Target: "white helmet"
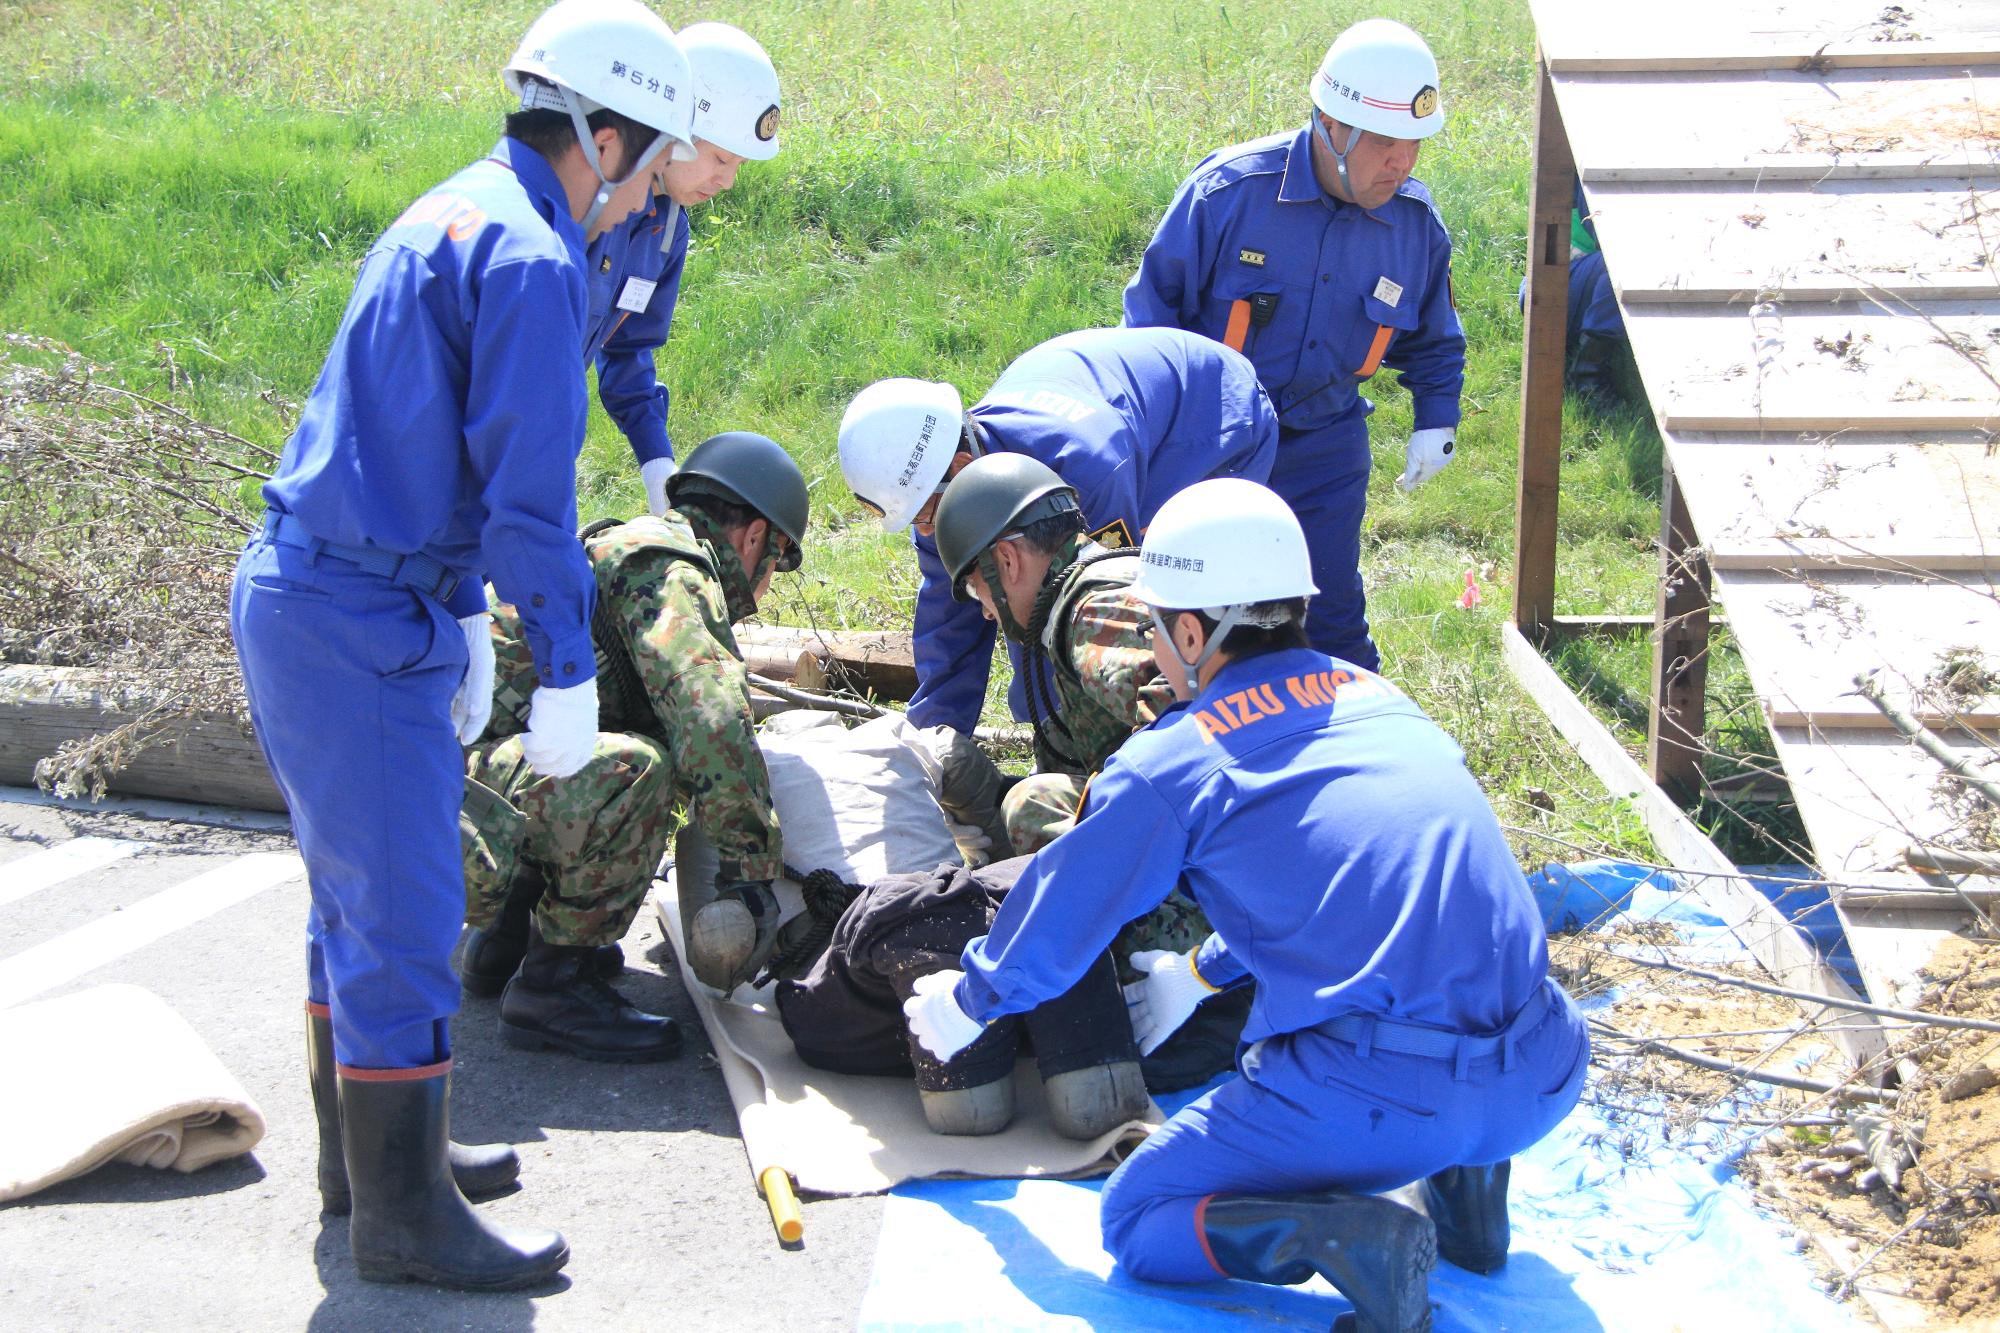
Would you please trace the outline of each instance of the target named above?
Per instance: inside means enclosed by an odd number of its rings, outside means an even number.
[[[779,99],[778,75],[766,51],[753,39],[737,27],[717,22],[701,22],[685,27],[678,36],[691,65],[696,89],[692,130],[694,138],[708,141],[730,153],[752,160],[769,160],[778,153]]]
[[[838,450],[844,478],[857,499],[879,515],[884,532],[896,532],[908,526],[922,507],[942,488],[949,463],[958,449],[964,422],[962,399],[953,385],[907,378],[879,380],[856,395],[843,416],[838,435]]]
[[[558,0],[533,23],[503,72],[507,88],[521,98],[522,109],[566,110],[574,124],[582,152],[601,186],[582,223],[587,233],[616,188],[645,169],[657,153],[671,145],[677,159],[692,158],[694,97],[689,61],[668,25],[637,0]],[[586,118],[599,109],[610,109],[658,132],[658,137],[617,183],[604,176]]]
[[[1405,25],[1389,19],[1369,19],[1354,24],[1339,35],[1329,49],[1311,85],[1311,98],[1320,111],[1346,125],[1397,139],[1425,139],[1440,131],[1444,124],[1437,63],[1423,39]]]
[[[1271,626],[1290,619],[1290,611],[1259,605],[1315,595],[1306,540],[1297,518],[1283,500],[1266,486],[1240,478],[1214,478],[1190,485],[1166,500],[1147,528],[1141,545],[1141,573],[1130,586],[1130,595],[1153,608],[1154,623],[1184,670],[1183,684],[1191,696],[1194,678],[1237,623]],[[1218,622],[1195,660],[1184,659],[1159,615],[1160,610],[1197,610]]]

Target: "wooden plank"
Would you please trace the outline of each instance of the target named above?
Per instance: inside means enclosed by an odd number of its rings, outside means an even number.
[[[1843,999],[1857,998],[1849,986],[1815,951],[1810,943],[1758,889],[1749,883],[1670,799],[1656,787],[1610,732],[1575,695],[1513,624],[1501,627],[1503,657],[1510,672],[1613,795],[1627,800],[1641,817],[1666,861],[1687,873],[1691,890],[1724,920],[1760,963],[1785,985]],[[1849,1059],[1859,1067],[1879,1061],[1887,1046],[1881,1026],[1858,1014],[1832,1028]]]
[[[1670,463],[1662,473],[1661,577],[1657,591],[1649,731],[1646,767],[1651,780],[1683,807],[1700,797],[1709,637],[1710,575]]]
[[[1748,541],[1708,550],[1711,568],[1744,571],[1870,570],[1891,575],[1925,573],[1971,573],[2000,570],[2000,543],[1990,546],[1975,538],[1956,543],[1910,539],[1859,543],[1849,538],[1801,537]]]
[[[1911,70],[1837,71],[1824,75],[1766,72],[1689,74],[1567,74],[1555,80],[1557,101],[1586,187],[1599,182],[1671,180],[1979,179],[2000,179],[2000,64],[1951,71]]]
[[[1532,8],[1552,72],[1795,68],[1804,63],[1877,68],[1919,64],[1975,62],[2000,48],[2000,25],[1991,6],[1975,0],[1906,0],[1892,7],[1879,0],[1814,0],[1812,4],[1770,2],[1739,5],[1708,0],[1670,6],[1612,8],[1594,0],[1534,0]]]
[[[1989,669],[2000,668],[2000,588],[1982,576],[1963,581],[1937,577],[1893,577],[1865,572],[1825,571],[1810,574],[1722,571],[1716,577],[1716,595],[1729,609],[1733,633],[1761,703],[1773,718],[1858,715],[1852,681],[1856,672],[1874,670],[1888,698],[1908,710],[1937,717],[1939,710],[1925,700],[1927,683],[1969,653],[1987,658]],[[1990,715],[2000,698],[1958,698],[1955,706],[1975,716]]]
[[[1824,731],[1885,729],[1893,724],[1869,704],[1846,701],[1816,702],[1807,707],[1788,700],[1767,702],[1764,707],[1767,723],[1774,727],[1810,728]],[[1984,733],[2000,732],[2000,698],[1987,698],[1945,711],[1929,703],[1915,703],[1905,710],[1921,724],[1933,730],[1961,727]]]
[[[1561,420],[1567,329],[1569,222],[1576,186],[1575,170],[1560,111],[1546,71],[1540,73],[1529,234],[1531,239],[1524,336],[1514,575],[1514,622],[1538,639],[1545,635],[1554,618],[1556,547],[1560,484]]]
[[[1666,447],[1714,570],[1803,570],[1844,567],[1894,573],[1991,571],[2000,543],[2000,459],[1988,455],[1985,437],[1969,434],[1922,439],[1910,433],[1886,434],[1844,431],[1832,433],[1674,433]]]
[[[1663,432],[1735,430],[1797,431],[1880,430],[1914,432],[2000,428],[2000,384],[1996,384],[2000,330],[1989,305],[1959,302],[1925,303],[1917,314],[1861,304],[1782,304],[1753,318],[1748,307],[1637,307],[1627,311],[1626,328]]]
[[[1782,292],[1789,300],[1851,300],[1874,294],[1917,300],[1993,301],[2000,293],[2000,188],[1967,182],[1764,181],[1736,187],[1695,182],[1603,183],[1586,187],[1588,205],[1619,299],[1628,305],[1694,301],[1750,303],[1766,292]]]

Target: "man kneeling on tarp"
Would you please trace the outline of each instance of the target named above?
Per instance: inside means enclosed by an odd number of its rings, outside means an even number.
[[[810,502],[802,471],[780,446],[762,435],[733,431],[699,443],[666,485],[672,506],[664,515],[585,529],[585,547],[598,585],[592,627],[600,684],[595,751],[583,769],[560,781],[539,776],[523,762],[519,734],[533,671],[516,617],[503,610],[494,623],[499,675],[490,730],[469,753],[464,833],[469,934],[461,965],[461,984],[474,995],[500,994],[502,1034],[512,1044],[613,1061],[665,1060],[680,1048],[672,1019],[639,1011],[608,983],[623,969],[619,943],[639,909],[684,806],[721,855],[715,895],[690,929],[690,965],[702,981],[723,991],[748,978],[771,950],[780,909],[770,886],[782,868],[780,836],[732,625],[753,613],[776,571],[796,570]]]
[[[1537,907],[1495,817],[1455,744],[1384,678],[1306,647],[1300,623],[1314,587],[1299,522],[1272,491],[1238,479],[1199,483],[1166,502],[1146,533],[1134,595],[1152,608],[1155,656],[1185,703],[1124,744],[1094,781],[1076,826],[1035,857],[963,964],[917,980],[905,1008],[917,1039],[944,1060],[978,1040],[991,1020],[1028,1009],[1074,984],[1124,924],[1184,883],[1215,928],[1196,951],[1139,956],[1149,978],[1130,992],[1141,1049],[1180,1024],[1205,994],[1254,976],[1258,989],[1235,1078],[1194,1102],[1138,1147],[1103,1188],[1104,1243],[1129,1276],[1174,1283],[1229,1277],[1286,1285],[1322,1275],[1356,1306],[1360,1333],[1414,1333],[1431,1328],[1427,1278],[1437,1256],[1482,1273],[1506,1262],[1508,1159],[1550,1132],[1576,1101],[1588,1060],[1586,1028],[1569,998],[1547,976],[1547,944]],[[1420,1180],[1429,1217],[1375,1194]]]
[[[949,1059],[939,1058],[913,1040],[901,1009],[918,979],[953,964],[966,944],[988,932],[998,908],[1029,859],[1016,858],[974,870],[946,865],[933,872],[887,876],[862,890],[840,917],[828,947],[801,982],[780,982],[776,994],[779,1015],[801,1058],[811,1065],[845,1074],[914,1075],[928,1125],[939,1134],[984,1135],[1004,1130],[1015,1112],[1013,1072],[1021,1028],[1032,1044],[1054,1129],[1072,1139],[1092,1139],[1144,1114],[1148,1105],[1129,1019],[1110,957],[1101,951],[1072,986],[1014,1019],[997,1022]]]

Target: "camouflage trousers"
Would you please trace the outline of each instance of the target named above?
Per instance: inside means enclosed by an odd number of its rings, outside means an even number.
[[[1015,855],[1028,855],[1041,849],[1072,828],[1088,781],[1083,777],[1057,771],[1032,774],[1015,784],[1002,800],[1002,813]],[[1189,951],[1204,941],[1212,929],[1200,907],[1178,887],[1156,909],[1122,927],[1111,947],[1123,984],[1140,979],[1128,960],[1132,953],[1147,950]]]
[[[475,747],[468,752],[466,797],[460,819],[468,924],[484,928],[494,923],[522,862],[545,875],[548,884],[534,912],[543,939],[563,946],[596,946],[621,940],[635,918],[675,829],[674,762],[661,745],[640,735],[601,732],[591,760],[571,777],[556,780],[534,772],[522,756],[519,735]]]

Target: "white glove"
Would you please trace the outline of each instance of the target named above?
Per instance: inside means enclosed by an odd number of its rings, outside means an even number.
[[[1406,444],[1406,468],[1396,484],[1404,491],[1411,491],[1441,471],[1451,460],[1455,452],[1455,427],[1436,427],[1414,431]]]
[[[641,465],[640,470],[650,512],[656,516],[664,514],[668,507],[666,488],[667,482],[677,472],[677,463],[671,458],[659,458],[645,461]]]
[[[483,611],[458,620],[468,648],[467,669],[450,707],[450,717],[461,745],[471,745],[484,732],[490,717],[495,674],[495,657],[490,630],[491,614]]]
[[[979,1038],[986,1026],[965,1014],[953,996],[953,989],[965,974],[958,969],[946,969],[920,976],[913,985],[914,994],[902,1005],[912,1033],[921,1045],[941,1061],[948,1061]]]
[[[985,866],[991,861],[990,850],[992,846],[992,837],[976,824],[953,822],[947,814],[947,827],[967,869],[975,869]]]
[[[1130,954],[1130,964],[1146,976],[1123,987],[1133,1034],[1142,1055],[1149,1055],[1186,1022],[1202,1001],[1217,991],[1200,977],[1193,967],[1194,952],[1184,954],[1162,950],[1147,950]]]
[[[521,741],[522,755],[536,773],[560,779],[574,774],[592,757],[598,736],[598,700],[595,676],[579,685],[564,688],[538,687],[531,698],[528,728]]]

